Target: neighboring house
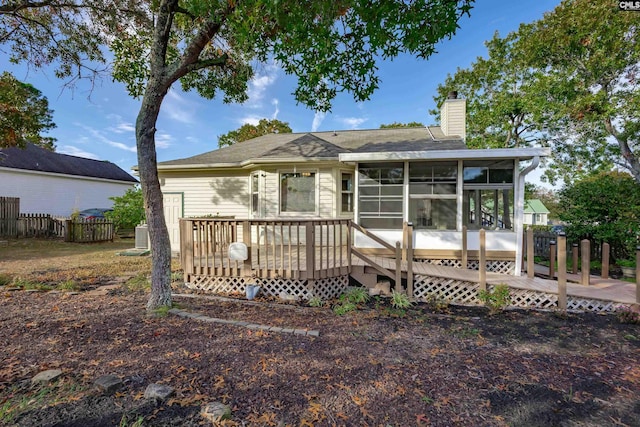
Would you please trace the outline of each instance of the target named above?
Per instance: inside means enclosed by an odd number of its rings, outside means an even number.
[[[271,134],[191,157],[158,163],[158,170],[165,203],[165,213],[173,250],[179,251],[179,218],[216,215],[240,218],[349,218],[393,244],[402,238],[403,222],[413,222],[415,257],[436,262],[459,259],[463,242],[463,226],[468,229],[467,246],[470,251],[479,252],[479,228],[485,228],[488,260],[501,264],[501,271],[519,272],[521,263],[525,176],[538,165],[540,158],[550,154],[549,148],[468,149],[465,144],[465,99],[447,99],[442,107],[442,125],[431,127],[276,134]],[[355,246],[375,249],[377,244],[358,233]]]
[[[542,202],[538,199],[533,199],[525,201],[523,224],[528,225],[548,225],[548,216],[550,212]]]
[[[44,149],[29,143],[25,149],[13,148],[0,149],[0,196],[20,198],[20,212],[25,213],[44,213],[56,216],[70,216],[73,211],[91,208],[109,208],[113,203],[108,197],[120,196],[139,182],[133,176],[111,162],[95,160],[57,153]]]

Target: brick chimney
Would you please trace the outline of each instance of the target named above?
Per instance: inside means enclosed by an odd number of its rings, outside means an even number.
[[[464,143],[466,140],[466,100],[457,98],[457,92],[453,91],[448,94],[447,98],[441,106],[441,129],[444,134],[448,136],[456,135],[461,137]]]

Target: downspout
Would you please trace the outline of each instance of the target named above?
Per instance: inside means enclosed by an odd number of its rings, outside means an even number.
[[[540,163],[540,156],[534,156],[530,165],[528,166],[520,172],[518,182],[518,189],[514,217],[516,220],[515,228],[516,236],[516,244],[515,275],[520,276],[522,272],[522,257],[524,233],[524,227],[523,223],[524,213],[524,196],[525,176],[538,167]]]

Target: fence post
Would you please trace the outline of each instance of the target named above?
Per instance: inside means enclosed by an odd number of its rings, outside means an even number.
[[[413,261],[413,226],[412,222],[407,222],[407,245],[406,249],[407,263],[407,292],[408,296],[412,297],[414,296],[413,283],[413,269],[412,265]]]
[[[315,243],[315,223],[312,221],[307,221],[305,228],[306,261],[307,276],[309,280],[316,279],[315,264],[315,253],[314,249]]]
[[[556,259],[557,249],[556,240],[551,240],[549,246],[549,279],[553,280],[555,276],[555,269]]]
[[[533,230],[530,226],[527,229],[527,274],[528,278],[535,278],[534,255],[534,239]]]
[[[252,250],[251,227],[250,222],[247,220],[242,222],[243,231],[243,235],[242,239],[247,248],[247,258],[243,262],[243,276],[248,277],[246,276],[252,275],[252,256],[251,254]]]
[[[479,290],[483,290],[486,291],[486,233],[484,229],[480,229],[479,234]]]
[[[395,271],[395,292],[400,293],[402,290],[401,276],[402,274],[402,247],[401,243],[397,240],[395,247],[396,254],[395,257],[396,270]]]
[[[577,274],[578,272],[578,266],[579,258],[578,247],[579,247],[578,243],[573,243],[572,246],[572,274]]]
[[[590,286],[590,242],[587,238],[581,241],[581,284],[585,286]]]
[[[566,248],[566,237],[565,233],[559,233],[557,241],[558,261],[558,308],[564,311],[567,307],[567,298],[566,277],[567,273],[566,264],[566,257],[567,253]]]
[[[609,277],[610,254],[610,246],[609,244],[605,242],[602,246],[602,252],[601,259],[602,257],[601,270],[601,278],[606,279]]]

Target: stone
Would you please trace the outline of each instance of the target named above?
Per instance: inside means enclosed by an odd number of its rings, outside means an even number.
[[[220,421],[231,418],[231,408],[228,406],[220,402],[210,402],[203,407],[201,411],[201,416],[206,419],[214,423],[220,422]]]
[[[174,389],[168,385],[160,384],[153,383],[148,385],[145,391],[144,395],[145,399],[154,399],[164,401],[168,398],[174,394]]]
[[[280,300],[284,301],[285,302],[295,302],[299,301],[299,297],[295,296],[296,295],[291,295],[285,292],[281,292],[279,295]]]
[[[388,281],[382,281],[377,283],[373,289],[375,290],[379,290],[379,295],[385,296],[389,296],[392,294],[390,288],[390,282]]]
[[[32,383],[38,383],[45,384],[50,383],[56,380],[62,375],[62,371],[57,369],[53,369],[49,370],[43,371],[34,376],[31,380]]]
[[[119,377],[112,375],[105,375],[98,378],[94,383],[100,390],[107,394],[113,393],[122,387],[123,381]]]

